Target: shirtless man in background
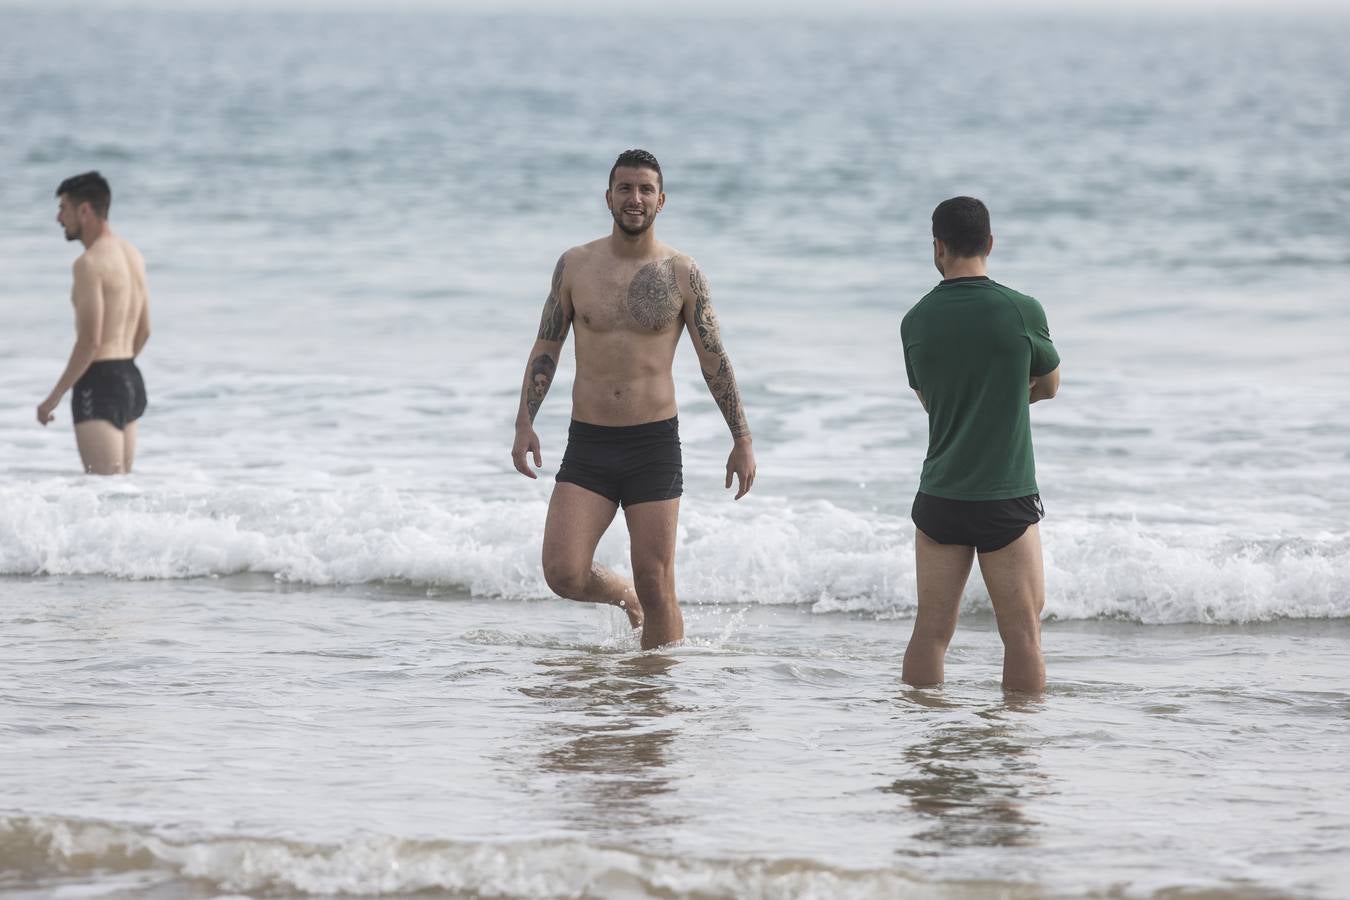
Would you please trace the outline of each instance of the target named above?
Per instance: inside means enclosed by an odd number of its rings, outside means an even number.
[[[130,473],[136,444],[137,422],[146,407],[146,390],[135,360],[150,335],[145,263],[137,248],[113,232],[107,221],[111,198],[109,183],[97,172],[89,172],[63,180],[56,192],[60,204],[57,219],[69,241],[81,240],[86,250],[74,263],[72,298],[76,322],[76,339],[67,366],[49,395],[37,408],[38,423],[47,425],[65,393],[73,388],[72,413],[78,449],[86,473],[104,475]]]
[[[756,471],[751,436],[730,361],[722,342],[706,279],[691,258],[657,240],[651,228],[665,201],[660,163],[647,151],[629,150],[620,155],[611,170],[606,199],[614,224],[610,235],[566,251],[558,261],[524,377],[512,452],[514,467],[529,478],[537,478],[526,457],[542,465],[540,443],[532,424],[554,375],[569,328],[576,330],[576,369],[569,439],[550,502],[543,544],[543,570],[550,588],[567,599],[615,605],[625,610],[634,629],[641,626],[643,650],[674,643],[683,639],[683,620],[675,595],[674,558],[682,469],[672,365],[682,327],[691,337],[706,382],[731,431],[733,445],[726,467],[726,488],[737,479],[737,500],[752,488]],[[593,562],[594,550],[622,505],[631,544],[632,582]]]

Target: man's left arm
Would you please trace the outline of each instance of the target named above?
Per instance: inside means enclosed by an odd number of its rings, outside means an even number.
[[[702,373],[712,396],[720,409],[733,437],[733,447],[727,461],[725,486],[730,489],[734,476],[738,483],[737,501],[752,488],[756,475],[753,442],[731,362],[722,342],[718,320],[712,306],[707,279],[695,263],[690,259],[688,273],[689,290],[686,295],[683,312],[686,327],[695,347]]]
[[[81,256],[73,267],[74,278],[73,299],[76,316],[76,339],[66,368],[52,391],[37,409],[38,422],[45,426],[54,419],[53,412],[63,397],[85,372],[96,357],[101,346],[104,314],[104,302],[101,283],[89,258]]]
[[[1022,305],[1022,313],[1031,350],[1031,358],[1029,374],[1029,404],[1055,398],[1060,382],[1060,356],[1050,336],[1047,319],[1042,306],[1032,298],[1026,298],[1027,302]]]
[[[147,295],[144,299],[138,319],[133,340],[133,357],[138,357],[149,338],[151,333],[149,314],[148,310],[149,304]]]

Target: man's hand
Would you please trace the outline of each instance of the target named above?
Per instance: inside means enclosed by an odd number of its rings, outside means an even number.
[[[1060,382],[1060,375],[1059,367],[1044,375],[1029,377],[1029,403],[1033,404],[1041,400],[1053,399],[1057,393]]]
[[[756,467],[751,438],[747,436],[736,440],[727,462],[725,488],[731,489],[734,476],[738,484],[738,491],[734,499],[739,500],[752,488],[756,474]]]
[[[37,421],[45,427],[49,423],[54,421],[54,417],[53,412],[59,403],[59,398],[54,399],[50,396],[37,407]]]
[[[530,468],[527,458],[527,454],[532,453],[534,457],[534,465],[538,467],[542,466],[542,460],[540,442],[532,426],[527,425],[522,427],[517,427],[514,445],[512,451],[512,461],[517,471],[526,476],[533,479],[537,478],[536,472]]]

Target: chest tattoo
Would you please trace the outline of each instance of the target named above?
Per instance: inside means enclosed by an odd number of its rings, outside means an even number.
[[[629,284],[626,299],[627,308],[640,325],[654,332],[665,330],[674,320],[680,311],[679,292],[671,258],[663,261],[649,263],[638,271]]]

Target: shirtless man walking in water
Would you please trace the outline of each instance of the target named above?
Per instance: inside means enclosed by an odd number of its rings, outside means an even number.
[[[564,598],[623,607],[635,629],[641,626],[643,650],[674,643],[683,639],[683,621],[674,590],[674,555],[682,470],[672,366],[682,327],[691,337],[708,386],[731,431],[733,445],[726,467],[726,488],[737,479],[737,500],[752,488],[756,470],[750,434],[731,364],[723,346],[706,279],[692,259],[656,239],[652,226],[665,201],[660,163],[647,151],[629,150],[619,156],[611,171],[606,200],[614,222],[611,234],[565,252],[558,260],[524,378],[512,452],[514,467],[529,478],[538,477],[526,458],[542,465],[540,443],[532,424],[554,375],[569,328],[576,331],[576,370],[569,438],[549,506],[543,546],[543,570],[549,587]],[[622,505],[631,541],[632,582],[593,562],[594,550]]]
[[[105,178],[93,171],[64,180],[55,192],[60,201],[57,219],[69,241],[80,240],[86,249],[73,265],[74,281],[72,296],[76,322],[76,339],[67,366],[47,398],[37,408],[37,422],[47,426],[65,393],[73,388],[72,413],[78,449],[86,473],[104,475],[130,473],[136,444],[137,422],[146,407],[145,386],[134,360],[150,335],[145,265],[140,252],[129,242],[115,234],[107,222],[112,193]]]

